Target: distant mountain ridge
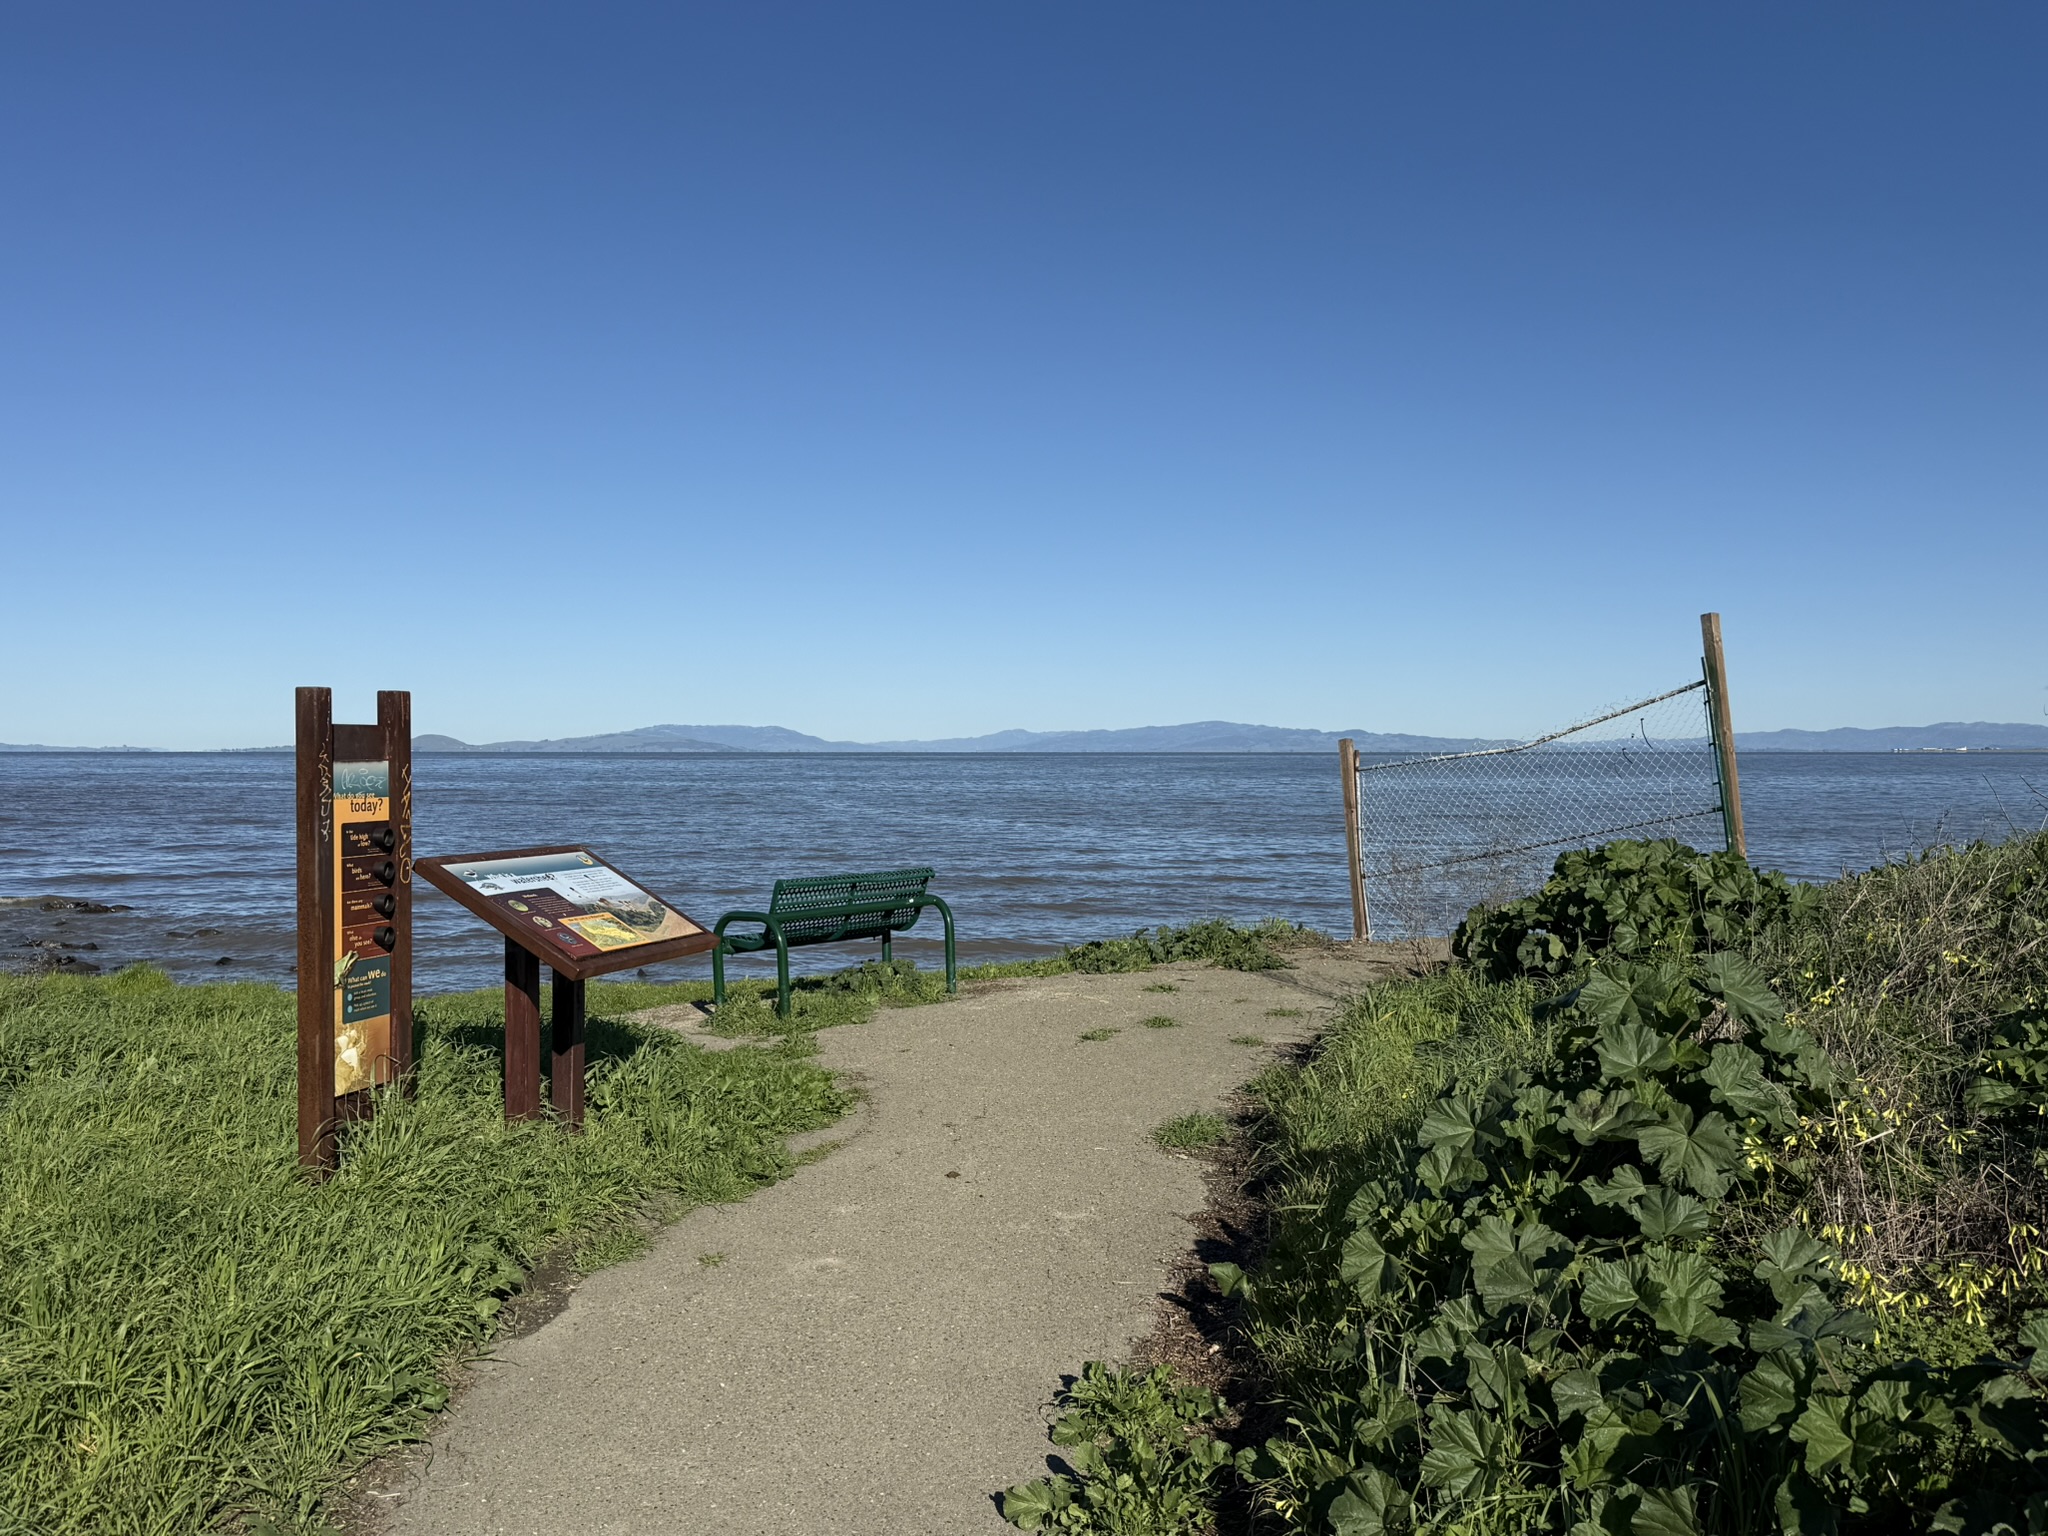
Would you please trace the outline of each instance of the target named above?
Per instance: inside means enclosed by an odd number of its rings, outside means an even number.
[[[1823,731],[1791,729],[1767,732],[1735,732],[1738,750],[1880,752],[1898,750],[2048,750],[2048,725],[1977,722],[1947,722],[1928,726],[1873,728],[1839,728]]]
[[[1498,740],[1348,730],[1324,731],[1205,720],[1170,726],[1047,732],[1012,729],[975,737],[871,742],[835,741],[776,726],[667,724],[581,737],[469,743],[445,734],[422,734],[413,739],[417,753],[556,753],[690,754],[781,753],[1124,753],[1128,752],[1311,753],[1331,751],[1348,735],[1366,755],[1432,753],[1511,744]],[[1989,750],[2048,751],[2048,724],[1946,722],[1927,726],[1737,732],[1737,746],[1742,751],[1853,752]],[[151,752],[159,749],[136,747],[74,747],[0,743],[0,753]],[[289,753],[290,746],[224,749],[235,752]]]
[[[780,727],[717,725],[661,725],[584,737],[471,744],[443,735],[416,736],[413,747],[420,752],[517,753],[696,753],[703,752],[974,753],[1259,752],[1300,753],[1333,750],[1341,737],[1350,736],[1366,754],[1453,751],[1487,743],[1472,738],[1448,738],[1357,730],[1336,732],[1207,721],[1179,725],[1063,732],[1038,732],[1014,729],[976,737],[872,742],[833,741]]]
[[[1222,721],[1205,721],[1166,726],[1050,732],[1015,729],[975,737],[871,742],[835,741],[780,727],[720,725],[660,725],[594,736],[472,745],[447,736],[420,736],[413,743],[420,752],[665,753],[729,752],[1100,753],[1141,752],[1306,753],[1333,751],[1341,738],[1350,736],[1363,754],[1391,754],[1450,752],[1509,743],[1494,739],[1275,727]],[[2048,725],[1949,722],[1930,726],[1737,732],[1737,747],[1745,751],[1885,752],[1895,750],[2048,750]]]

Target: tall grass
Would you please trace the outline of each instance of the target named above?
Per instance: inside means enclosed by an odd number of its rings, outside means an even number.
[[[593,1019],[587,1133],[502,1120],[499,1000],[487,994],[423,1001],[417,1097],[384,1096],[375,1120],[349,1133],[339,1173],[313,1186],[295,1167],[294,1016],[291,995],[263,985],[176,987],[156,972],[132,971],[109,978],[0,978],[0,1530],[46,1536],[134,1536],[208,1529],[240,1510],[303,1526],[343,1462],[410,1434],[444,1400],[448,1366],[485,1336],[502,1301],[541,1252],[568,1241],[599,1253],[622,1227],[647,1213],[736,1198],[790,1171],[786,1136],[830,1121],[846,1102],[827,1074],[787,1050],[705,1053],[665,1034]]]

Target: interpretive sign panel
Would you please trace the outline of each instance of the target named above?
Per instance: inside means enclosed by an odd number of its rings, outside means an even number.
[[[584,1113],[585,981],[595,975],[711,951],[715,936],[585,847],[571,845],[422,859],[414,867],[425,880],[500,931],[506,938],[504,1093],[507,1120],[535,1118],[543,1113],[540,1091],[541,1056],[540,967],[543,961],[553,973],[548,1075],[552,1111],[565,1126],[580,1129]]]
[[[419,860],[416,868],[422,877],[484,919],[563,976],[577,981],[625,968],[709,951],[716,942],[708,931],[584,847],[567,846]]]
[[[376,725],[338,724],[332,720],[331,690],[301,687],[297,700],[299,1130],[301,1162],[323,1173],[337,1164],[339,1125],[374,1111],[373,1088],[405,1080],[411,1065],[410,697],[404,692],[380,692]]]

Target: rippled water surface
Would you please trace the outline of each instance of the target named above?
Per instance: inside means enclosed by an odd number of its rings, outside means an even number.
[[[1012,958],[1162,922],[1278,915],[1349,933],[1340,791],[1335,758],[1282,755],[719,756],[425,756],[415,760],[416,852],[454,854],[550,843],[587,843],[706,925],[730,907],[763,904],[777,876],[929,863],[959,918],[963,959]],[[58,894],[133,908],[113,919],[66,918],[57,937],[101,946],[80,958],[113,963],[147,957],[178,971],[284,977],[292,959],[292,761],[285,755],[0,754],[0,940],[14,950],[53,923],[32,899]],[[1816,879],[1926,845],[2039,827],[2048,811],[2048,755],[1753,754],[1741,762],[1753,858]],[[418,885],[418,985],[425,990],[485,984],[500,976],[500,941],[445,899]],[[812,950],[815,965],[847,964],[854,949]],[[905,942],[901,951],[927,962],[938,946]]]

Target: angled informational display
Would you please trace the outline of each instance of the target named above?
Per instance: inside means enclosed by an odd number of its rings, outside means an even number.
[[[420,876],[479,916],[563,977],[579,981],[618,970],[709,951],[716,941],[706,929],[583,846],[563,846],[417,860],[415,867]]]
[[[536,1118],[545,1113],[540,1088],[542,1055],[548,1057],[549,1109],[569,1129],[581,1128],[584,1112],[585,980],[602,974],[710,951],[718,943],[714,935],[587,848],[573,844],[421,859],[412,866],[423,879],[505,935],[505,1114],[511,1120]],[[552,1005],[544,1052],[540,997],[541,965],[553,972]]]

